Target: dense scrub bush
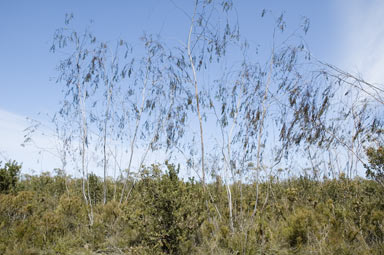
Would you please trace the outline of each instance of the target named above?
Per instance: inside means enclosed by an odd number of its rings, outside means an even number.
[[[301,178],[279,181],[272,179],[259,185],[259,195],[255,212],[256,185],[235,183],[231,185],[234,209],[233,219],[234,227],[230,228],[226,190],[219,178],[205,187],[193,180],[185,181],[178,178],[178,168],[170,163],[163,166],[155,165],[144,168],[139,178],[128,183],[130,194],[120,201],[119,196],[123,183],[108,181],[109,198],[106,204],[102,204],[102,190],[101,181],[95,175],[90,183],[94,220],[91,225],[88,217],[89,209],[85,204],[81,191],[81,181],[61,174],[51,175],[45,172],[39,176],[24,176],[5,192],[0,194],[0,254],[381,254],[384,249],[384,191],[379,183],[359,178],[352,180],[343,178],[332,180],[316,181],[306,178]]]
[[[369,160],[369,164],[365,165],[367,177],[375,179],[378,182],[384,187],[384,147],[382,146],[377,147],[379,148],[369,147],[366,151],[366,153]]]
[[[7,162],[2,168],[2,163],[0,160],[0,193],[8,193],[14,190],[18,181],[21,167],[16,161],[11,161]]]

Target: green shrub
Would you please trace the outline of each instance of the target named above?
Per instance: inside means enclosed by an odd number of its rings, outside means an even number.
[[[53,175],[46,173],[36,176],[29,176],[21,178],[12,184],[6,193],[0,193],[0,254],[242,254],[246,255],[257,254],[382,254],[384,239],[384,191],[378,182],[359,178],[353,180],[344,178],[318,181],[307,178],[297,178],[281,181],[272,179],[258,184],[258,208],[253,215],[256,197],[256,183],[244,184],[238,182],[230,185],[233,202],[233,230],[229,224],[229,214],[226,188],[221,180],[203,186],[192,179],[185,181],[178,178],[179,168],[167,163],[164,165],[154,165],[144,168],[139,178],[128,181],[129,196],[125,195],[121,203],[119,195],[124,184],[122,181],[108,182],[110,191],[116,189],[116,193],[112,193],[107,203],[103,205],[102,196],[102,182],[99,177],[91,175],[89,185],[93,208],[93,225],[89,220],[90,207],[85,204],[82,192],[82,180],[59,174]]]
[[[2,163],[0,160],[0,193],[5,193],[5,194],[15,190],[17,182],[18,183],[21,166],[15,161],[11,161],[7,162],[2,168]]]

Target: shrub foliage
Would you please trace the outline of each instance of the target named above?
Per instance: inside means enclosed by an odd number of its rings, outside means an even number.
[[[0,195],[0,254],[7,254],[381,254],[384,249],[384,191],[379,183],[371,180],[359,179],[350,180],[345,178],[319,181],[306,178],[300,178],[278,181],[272,179],[259,185],[259,201],[261,205],[254,215],[255,184],[234,184],[230,186],[235,201],[233,231],[230,227],[226,198],[226,187],[218,180],[205,186],[191,179],[186,182],[178,177],[178,167],[167,163],[163,166],[155,165],[144,168],[140,177],[128,183],[130,194],[120,201],[117,197],[124,183],[108,181],[109,203],[102,204],[103,183],[96,176],[92,176],[94,212],[94,223],[90,225],[87,212],[88,208],[84,203],[81,190],[81,180],[64,175],[58,171],[55,176],[45,173],[38,176],[25,176],[20,180],[16,177],[20,168],[15,162],[6,164],[1,170],[2,182],[2,191]]]

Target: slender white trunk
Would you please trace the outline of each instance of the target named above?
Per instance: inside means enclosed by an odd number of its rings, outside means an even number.
[[[147,65],[146,74],[142,91],[142,97],[141,104],[138,115],[136,119],[136,123],[135,128],[134,135],[131,141],[130,148],[130,156],[127,171],[127,178],[124,184],[121,194],[120,201],[119,203],[121,204],[123,200],[127,184],[131,169],[134,151],[137,135],[139,128],[141,118],[144,108],[146,96],[146,91],[148,80],[149,71],[149,67]]]
[[[82,191],[83,195],[87,208],[90,207],[90,212],[88,212],[88,216],[90,221],[90,225],[93,225],[93,210],[92,203],[90,195],[89,190],[88,171],[86,164],[86,157],[87,137],[88,136],[87,129],[86,105],[85,101],[86,99],[86,92],[85,88],[81,86],[80,79],[80,63],[79,65],[80,57],[78,53],[76,63],[77,61],[77,78],[78,100],[78,104],[80,112],[80,120],[81,140],[82,152],[81,150],[82,162]],[[86,192],[86,183],[88,184],[87,186],[88,190],[88,195]],[[77,45],[77,49],[80,50],[79,45]]]
[[[200,110],[199,93],[197,78],[197,76],[195,66],[192,55],[191,49],[191,45],[192,35],[195,19],[197,4],[197,0],[196,2],[194,12],[194,13],[191,20],[190,31],[189,30],[187,49],[189,59],[191,66],[193,77],[193,84],[195,89],[195,93],[196,107],[199,123],[200,133],[201,155],[201,161],[202,181],[204,188],[205,186],[205,160],[204,143],[203,126],[201,114]]]
[[[103,204],[106,204],[107,200],[107,154],[106,150],[107,142],[107,125],[109,120],[110,110],[110,105],[112,90],[111,86],[109,85],[108,87],[107,104],[105,115],[104,125],[103,144],[103,170],[104,176],[103,195]]]
[[[253,214],[253,216],[256,214],[258,202],[259,190],[259,178],[261,167],[261,160],[260,156],[261,152],[261,140],[263,132],[264,125],[267,109],[267,102],[269,90],[269,87],[271,83],[271,78],[273,70],[274,60],[274,47],[273,45],[272,51],[269,71],[265,87],[264,95],[262,103],[262,117],[260,122],[258,136],[257,149],[257,153],[256,158],[257,156],[256,175],[256,196]]]

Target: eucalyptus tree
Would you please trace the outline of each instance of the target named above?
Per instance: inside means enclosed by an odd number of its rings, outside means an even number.
[[[98,68],[100,68],[99,58],[100,48],[105,46],[99,44],[95,36],[87,28],[83,33],[79,33],[72,28],[70,24],[73,15],[66,15],[65,26],[56,30],[55,33],[51,51],[63,54],[63,58],[60,62],[58,69],[59,74],[57,79],[57,83],[63,84],[62,90],[65,98],[62,102],[62,106],[58,113],[66,121],[73,124],[69,127],[78,132],[77,139],[81,159],[82,189],[83,197],[88,209],[88,215],[91,226],[93,223],[93,208],[90,193],[88,178],[89,174],[88,167],[88,150],[92,137],[90,134],[89,129],[92,106],[92,102],[91,98],[95,95],[99,85],[101,77]]]
[[[177,59],[176,66],[181,72],[181,79],[185,85],[183,89],[187,102],[191,107],[190,109],[194,112],[197,119],[200,144],[200,153],[199,161],[201,166],[199,175],[203,184],[206,185],[206,148],[204,130],[204,122],[206,119],[204,108],[208,107],[208,100],[206,100],[206,93],[209,88],[208,83],[203,81],[204,75],[212,67],[219,62],[224,56],[229,43],[238,39],[238,27],[236,23],[231,24],[229,20],[232,5],[232,1],[227,1],[195,0],[193,6],[193,10],[191,14],[185,13],[190,22],[186,41],[179,46],[177,52]],[[196,155],[194,148],[195,135],[191,134],[192,141],[189,145],[191,154]],[[192,158],[189,158],[190,165],[195,165]],[[223,22],[222,13],[226,18]]]
[[[342,122],[337,130],[330,128],[326,128],[327,131],[338,145],[346,151],[348,158],[346,170],[349,177],[356,173],[357,167],[367,164],[367,159],[365,156],[366,148],[373,146],[381,146],[383,122],[381,117],[384,109],[383,106],[384,102],[383,97],[384,93],[383,84],[369,82],[359,75],[352,74],[331,64],[315,59],[317,71],[323,78],[330,81],[330,85],[335,92],[335,99],[342,105],[338,109],[337,115],[341,117],[334,121]]]
[[[118,138],[115,136],[118,131],[116,116],[118,115],[118,111],[115,100],[116,94],[121,92],[121,82],[130,74],[128,73],[131,67],[131,62],[133,58],[131,57],[132,49],[127,42],[120,40],[113,46],[106,42],[101,42],[93,60],[98,66],[97,70],[100,81],[100,86],[98,95],[93,103],[93,107],[97,110],[91,115],[92,119],[90,120],[96,122],[99,135],[100,144],[102,149],[103,175],[104,182],[103,187],[103,203],[107,203],[107,188],[108,166],[108,158],[110,149],[110,145],[114,144]]]
[[[144,53],[137,58],[129,69],[130,77],[123,85],[123,98],[122,105],[119,117],[121,130],[121,140],[128,140],[128,160],[126,168],[126,177],[123,188],[121,192],[120,203],[128,198],[130,193],[127,189],[127,182],[133,170],[141,171],[149,154],[155,151],[162,153],[173,151],[173,145],[178,143],[179,139],[184,135],[183,129],[187,116],[186,109],[188,106],[181,92],[182,88],[182,83],[180,77],[180,71],[175,68],[176,58],[160,39],[151,35],[144,35],[141,39],[143,47],[138,49]],[[133,164],[137,164],[136,168]]]
[[[286,100],[290,90],[302,83],[303,70],[299,68],[299,62],[305,59],[301,36],[306,33],[308,24],[304,26],[302,30],[287,34],[283,15],[273,19],[273,26],[271,30],[272,45],[268,47],[270,52],[261,54],[254,50],[255,45],[250,45],[245,39],[241,38],[241,43],[231,48],[233,57],[233,51],[242,57],[239,62],[228,67],[220,73],[221,77],[215,80],[209,95],[209,109],[215,117],[217,126],[220,131],[215,133],[217,148],[220,148],[221,159],[219,164],[224,171],[228,201],[229,223],[231,230],[235,231],[235,225],[240,226],[241,230],[246,232],[247,222],[255,216],[258,208],[260,173],[264,172],[264,177],[269,175],[273,168],[279,164],[281,159],[276,153],[276,149],[280,148],[279,139],[276,135],[289,120],[281,109],[281,103],[278,99]],[[241,183],[246,179],[256,183],[254,207],[253,212],[242,212],[237,219],[232,212],[234,203],[240,205],[245,201],[241,201]],[[231,189],[236,187],[235,183],[239,183],[240,200],[233,200]],[[262,17],[267,13],[263,10]],[[246,217],[250,213],[252,217]]]
[[[347,173],[347,177],[352,178],[365,163],[364,149],[371,143],[371,138],[382,128],[382,124],[380,116],[383,110],[381,101],[380,86],[375,85],[324,62],[319,61],[307,52],[307,67],[309,71],[305,78],[307,86],[304,91],[302,86],[300,92],[294,92],[289,98],[289,102],[285,103],[283,109],[291,120],[289,125],[284,125],[279,137],[283,143],[282,149],[289,147],[304,148],[304,153],[309,153],[311,148],[324,157],[324,161],[329,161],[328,165],[335,166],[338,160],[345,166],[338,170]]]
[[[275,136],[271,138],[270,132],[279,133],[287,125],[295,119],[285,115],[284,105],[295,92],[301,93],[301,89],[312,90],[305,83],[299,61],[307,60],[303,42],[296,33],[275,38],[276,30],[284,33],[286,26],[282,15],[275,19],[277,25],[272,34],[274,44],[267,60],[258,62],[248,57],[249,51],[247,43],[240,44],[240,31],[237,23],[230,20],[237,17],[231,12],[233,4],[231,1],[195,1],[192,14],[188,16],[190,23],[188,36],[185,44],[178,48],[176,67],[181,71],[181,79],[185,85],[183,92],[187,101],[196,117],[198,124],[200,147],[199,159],[201,166],[201,179],[204,186],[206,182],[207,155],[206,134],[211,135],[221,149],[220,153],[225,176],[231,230],[234,231],[233,212],[233,204],[230,184],[236,180],[236,172],[246,173],[251,168],[255,169],[255,177],[258,183],[260,170],[267,170],[267,165],[264,161],[265,146],[269,145],[270,166],[278,164],[283,151],[287,152],[289,147],[282,138],[282,146],[271,146],[280,140]],[[232,60],[237,53],[243,54],[243,59],[240,65],[235,66],[235,71],[223,68],[224,60]],[[187,142],[191,156],[187,159],[191,166],[196,166],[194,160],[197,153],[195,147],[196,136],[191,132],[192,141]],[[220,132],[207,132],[203,126],[211,124],[211,115],[215,116]],[[309,22],[305,19],[302,29],[304,34],[308,31]],[[258,199],[256,194],[254,213],[256,213]],[[271,155],[278,149],[278,153],[275,158]],[[212,144],[213,152],[217,146]],[[207,71],[211,75],[207,79]],[[295,101],[291,106],[297,106]],[[304,94],[296,95],[301,98]],[[263,11],[262,16],[267,12]]]

